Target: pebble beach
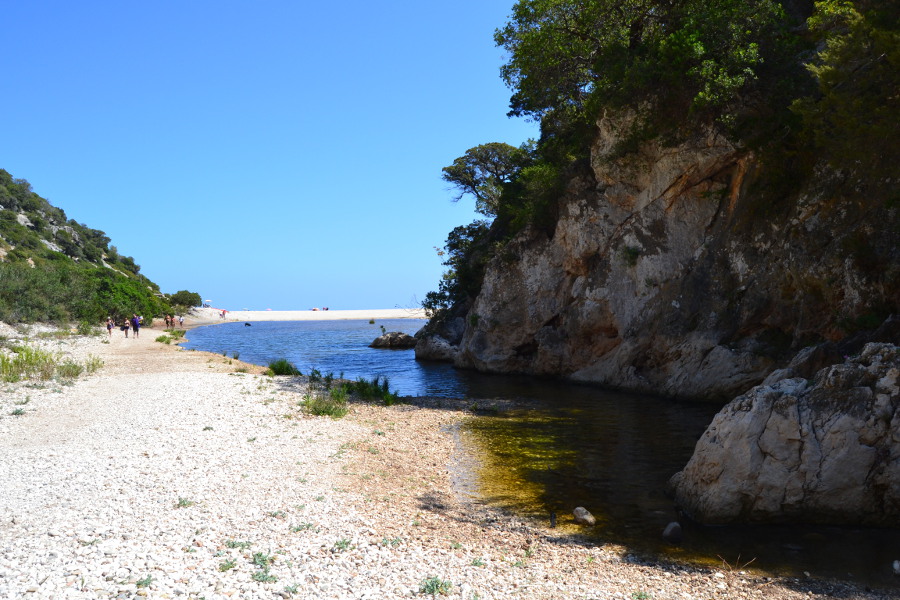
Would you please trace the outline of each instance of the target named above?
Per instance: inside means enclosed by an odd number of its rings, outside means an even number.
[[[500,511],[454,488],[454,467],[466,447],[458,425],[467,416],[463,402],[416,399],[389,407],[352,401],[349,414],[341,419],[307,416],[300,405],[308,389],[304,378],[266,376],[261,368],[223,356],[183,350],[155,341],[162,329],[143,328],[139,338],[114,335],[56,337],[6,326],[0,333],[7,340],[43,347],[74,361],[103,362],[98,371],[69,380],[0,382],[0,599],[172,598],[199,599],[345,598],[568,599],[681,600],[715,598],[763,598],[777,600],[809,598],[881,599],[895,597],[891,590],[868,590],[848,582],[801,578],[780,578],[727,565],[717,568],[689,566],[632,555],[627,548],[584,541],[570,525],[554,529]],[[187,325],[216,322],[213,314],[196,316]]]

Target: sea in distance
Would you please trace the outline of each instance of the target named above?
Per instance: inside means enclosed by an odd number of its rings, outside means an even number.
[[[466,399],[482,416],[467,420],[461,429],[454,432],[463,456],[454,462],[456,488],[478,499],[539,520],[548,518],[551,511],[559,514],[560,530],[575,532],[569,515],[575,506],[586,506],[599,520],[591,532],[599,542],[615,542],[645,553],[670,556],[720,567],[751,564],[773,573],[846,577],[879,585],[896,585],[890,562],[900,558],[900,531],[845,527],[794,526],[702,527],[682,518],[665,492],[667,480],[687,463],[696,442],[721,406],[714,404],[678,401],[532,377],[481,374],[442,363],[416,361],[412,350],[371,349],[368,345],[385,330],[415,334],[426,322],[418,319],[318,321],[232,322],[191,329],[182,348],[207,351],[263,366],[284,357],[306,375],[313,370],[347,379],[386,377],[399,395]],[[667,523],[678,519],[685,528],[685,540],[676,547],[663,542],[660,535]],[[499,400],[514,407],[494,415],[484,410]]]

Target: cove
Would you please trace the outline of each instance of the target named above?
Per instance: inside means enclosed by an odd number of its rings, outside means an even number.
[[[466,399],[475,416],[464,420],[457,432],[461,467],[455,470],[457,488],[472,498],[548,524],[550,512],[556,512],[558,534],[598,544],[613,542],[642,555],[670,557],[711,566],[742,566],[747,563],[772,573],[848,578],[884,586],[897,585],[889,565],[900,556],[900,531],[859,528],[799,526],[702,527],[680,516],[665,491],[668,479],[688,462],[696,442],[720,406],[617,392],[533,377],[489,375],[457,370],[446,364],[416,361],[412,350],[374,350],[366,346],[385,329],[413,334],[424,324],[421,320],[402,319],[372,323],[365,321],[264,322],[213,325],[190,330],[185,348],[209,351],[261,365],[285,357],[307,374],[312,368],[348,378],[386,376],[400,395]],[[598,518],[598,525],[586,530],[572,523],[571,512],[575,506],[585,506]],[[664,526],[675,519],[684,526],[684,541],[678,546],[669,545],[660,538]]]

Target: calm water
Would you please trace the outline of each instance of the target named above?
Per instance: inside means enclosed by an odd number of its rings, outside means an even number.
[[[377,350],[366,347],[382,330],[415,333],[425,321],[404,319],[375,321],[266,322],[221,324],[191,330],[183,347],[241,356],[241,360],[262,365],[285,357],[306,374],[313,369],[347,378],[386,376],[401,395],[464,398],[485,409],[495,400],[514,401],[523,408],[470,420],[460,434],[461,443],[475,459],[460,476],[460,484],[485,501],[544,520],[552,510],[558,514],[560,534],[577,531],[569,515],[573,506],[586,506],[599,520],[593,532],[598,541],[617,542],[645,552],[669,555],[708,564],[743,564],[755,558],[754,566],[781,573],[809,572],[823,576],[849,577],[887,587],[898,584],[891,572],[891,560],[900,559],[900,531],[823,527],[700,527],[678,518],[671,500],[663,493],[669,477],[683,467],[718,407],[701,403],[688,403],[525,377],[492,376],[456,370],[446,364],[415,362],[413,350]],[[685,528],[685,540],[678,548],[662,543],[660,533],[668,522],[678,519]]]

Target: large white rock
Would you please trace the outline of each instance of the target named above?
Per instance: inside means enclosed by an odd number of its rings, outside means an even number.
[[[852,523],[900,526],[900,348],[889,344],[868,344],[859,356],[819,371],[812,382],[799,378],[782,379],[770,385],[759,386],[729,403],[716,417],[700,439],[687,466],[670,481],[678,505],[698,521],[710,524],[737,522],[780,522]]]

